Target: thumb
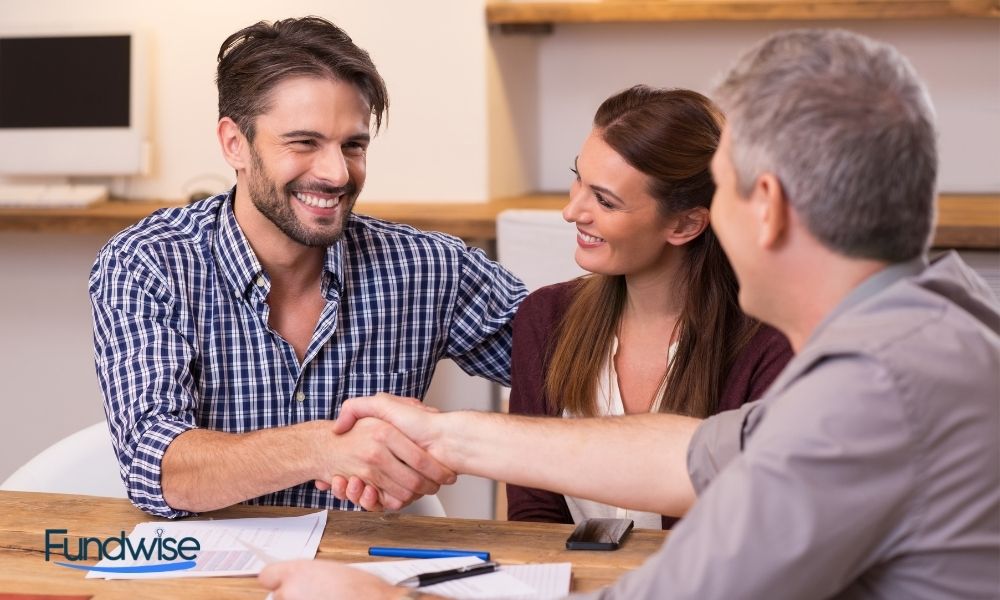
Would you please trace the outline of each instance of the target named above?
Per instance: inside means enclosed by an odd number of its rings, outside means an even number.
[[[333,433],[337,435],[343,434],[351,430],[355,423],[366,415],[363,414],[365,397],[362,397],[345,400],[341,406],[340,411],[333,427]]]
[[[286,576],[291,565],[287,562],[279,562],[267,565],[258,575],[258,582],[265,588],[269,590],[275,590],[280,586],[282,581]]]
[[[333,433],[337,435],[345,433],[351,429],[358,420],[368,417],[389,421],[388,416],[394,407],[401,406],[423,407],[422,403],[416,399],[396,396],[381,392],[373,396],[361,397],[346,400],[341,406],[340,412],[333,428]]]

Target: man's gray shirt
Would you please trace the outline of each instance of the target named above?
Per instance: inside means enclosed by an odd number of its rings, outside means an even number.
[[[953,252],[925,267],[920,261],[892,266],[860,285],[821,325],[760,401],[709,419],[696,432],[689,449],[688,468],[700,499],[675,528],[663,548],[642,566],[594,598],[726,598],[997,598],[1000,594],[1000,311],[995,295]]]

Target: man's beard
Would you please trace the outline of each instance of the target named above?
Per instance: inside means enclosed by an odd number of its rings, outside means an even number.
[[[332,245],[341,238],[346,223],[357,197],[356,184],[350,179],[344,187],[334,187],[314,184],[310,185],[299,184],[294,180],[285,185],[283,193],[279,193],[277,186],[268,176],[262,161],[255,148],[251,144],[250,152],[253,169],[248,181],[248,190],[250,198],[257,210],[269,220],[289,238],[302,245],[313,247],[326,247]],[[339,212],[343,217],[339,224],[332,219],[318,219],[319,224],[324,227],[318,230],[311,230],[298,219],[289,202],[299,201],[293,198],[291,193],[293,189],[300,192],[313,192],[332,195],[343,194],[339,202],[347,204],[346,209]]]

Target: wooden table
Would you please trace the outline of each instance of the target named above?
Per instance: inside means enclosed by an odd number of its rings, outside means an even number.
[[[79,537],[93,536],[105,538],[129,532],[138,522],[156,520],[136,509],[125,500],[86,496],[0,491],[0,592],[91,595],[95,600],[181,598],[188,600],[234,598],[263,598],[266,592],[258,586],[255,578],[204,578],[149,580],[86,580],[83,573],[57,566],[44,561],[45,529],[67,529],[72,548]],[[423,517],[405,515],[330,511],[317,558],[353,562],[368,561],[368,546],[453,547],[490,550],[493,559],[505,564],[552,562],[573,562],[572,590],[586,591],[611,583],[621,574],[637,567],[661,546],[667,533],[655,530],[634,530],[619,550],[612,552],[565,551],[564,542],[573,526],[563,525]],[[203,519],[302,515],[314,511],[294,508],[238,506],[202,515]]]

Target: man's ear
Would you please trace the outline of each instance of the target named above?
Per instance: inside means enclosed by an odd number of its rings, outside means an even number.
[[[217,130],[217,134],[224,159],[236,172],[246,168],[248,157],[249,143],[235,122],[230,117],[224,117],[218,121]]]
[[[789,221],[789,205],[780,181],[773,173],[765,172],[758,177],[751,193],[750,200],[753,204],[754,214],[757,220],[758,232],[758,244],[763,248],[771,249],[780,244],[786,233]]]
[[[709,226],[710,220],[710,212],[708,208],[700,206],[687,211],[671,219],[669,227],[667,231],[667,239],[668,243],[678,246],[682,245],[696,238]]]

